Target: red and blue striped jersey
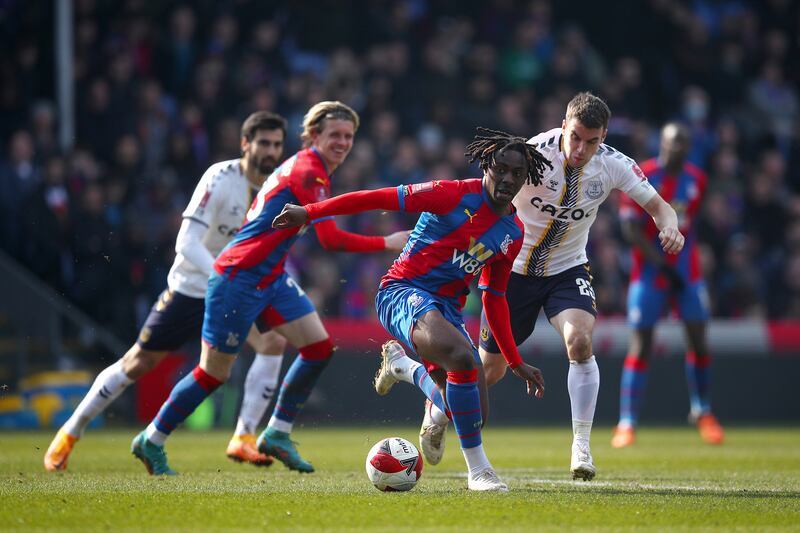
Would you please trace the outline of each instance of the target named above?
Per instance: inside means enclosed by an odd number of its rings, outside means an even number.
[[[524,230],[515,210],[504,216],[497,215],[490,206],[481,179],[434,181],[411,185],[401,185],[396,189],[401,210],[422,213],[413,230],[404,249],[381,281],[381,286],[397,281],[412,284],[444,298],[454,300],[459,309],[463,306],[472,279],[486,266],[495,265],[500,268],[491,268],[483,272],[480,281],[480,288],[501,295],[505,293],[507,281],[513,262],[521,247]]]
[[[668,265],[673,266],[682,277],[690,283],[698,281],[702,278],[695,228],[695,222],[707,184],[706,174],[692,163],[685,163],[682,171],[677,175],[667,174],[664,168],[660,166],[657,159],[652,159],[643,163],[640,167],[653,187],[657,190],[664,200],[670,204],[678,215],[678,227],[685,238],[684,249],[677,255],[663,254]],[[668,282],[655,265],[648,262],[641,251],[634,246],[632,253],[631,281],[641,280],[661,288],[668,288]],[[639,221],[643,225],[646,237],[661,251],[658,235],[659,231],[651,217],[641,207],[623,195],[620,206],[620,215],[623,219]]]
[[[247,213],[244,224],[236,235],[220,254],[213,265],[217,273],[229,277],[242,276],[258,287],[265,287],[283,272],[286,258],[291,247],[299,235],[302,228],[272,229],[272,222],[287,203],[303,205],[327,199],[330,193],[330,177],[319,153],[312,147],[300,151],[280,165],[266,180]]]

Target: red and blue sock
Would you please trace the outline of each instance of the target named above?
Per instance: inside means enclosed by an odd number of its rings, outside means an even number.
[[[449,416],[449,412],[444,398],[440,390],[425,368],[424,366],[419,366],[414,372],[413,377],[414,383],[420,388],[436,407]]]
[[[460,441],[461,448],[466,449],[476,447],[482,444],[481,433],[482,421],[480,399],[477,383],[477,369],[447,372],[447,378],[446,395],[455,429]]]
[[[169,397],[162,406],[152,423],[159,432],[168,435],[182,422],[191,415],[198,406],[223,383],[197,366],[174,386]]]
[[[697,416],[711,412],[710,403],[710,368],[711,358],[709,354],[702,355],[698,354],[693,351],[687,351],[685,361],[685,370],[690,399],[691,411],[693,415]]]
[[[319,378],[329,362],[334,349],[330,339],[301,348],[300,354],[294,361],[288,370],[280,389],[273,414],[273,418],[292,424],[303,408]]]
[[[619,421],[620,425],[626,425],[631,427],[635,427],[638,421],[641,404],[644,396],[646,386],[648,369],[648,361],[628,353],[625,360],[621,379],[620,396],[620,417]]]

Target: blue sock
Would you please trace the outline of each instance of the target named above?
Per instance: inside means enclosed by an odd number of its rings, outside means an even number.
[[[640,409],[646,386],[648,369],[648,361],[629,355],[625,359],[621,380],[620,397],[620,416],[619,423],[633,427],[637,426]]]
[[[302,410],[318,379],[329,362],[331,358],[321,359],[307,359],[300,355],[294,361],[288,370],[280,389],[273,414],[275,418],[291,424]]]
[[[440,390],[430,375],[422,365],[414,371],[413,378],[414,382],[425,394],[431,401],[438,408],[445,414],[449,414],[449,411]]]
[[[481,433],[482,417],[481,412],[480,397],[477,385],[477,370],[448,372],[446,395],[455,429],[460,441],[461,448],[467,449],[482,445]]]
[[[690,399],[691,411],[693,415],[697,416],[711,412],[710,403],[710,355],[698,355],[692,351],[686,352],[685,366],[685,370]]]
[[[197,366],[174,386],[169,397],[164,403],[152,422],[158,431],[168,435],[182,422],[191,415],[198,406],[223,383],[207,373]]]

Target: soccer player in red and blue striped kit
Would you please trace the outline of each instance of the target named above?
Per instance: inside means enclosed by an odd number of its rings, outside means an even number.
[[[228,379],[232,366],[252,324],[277,331],[301,352],[289,369],[281,387],[273,415],[257,442],[259,452],[275,457],[291,469],[303,472],[313,472],[313,466],[302,458],[289,437],[294,421],[333,354],[334,347],[310,299],[284,268],[288,252],[300,233],[299,229],[274,229],[270,223],[288,201],[305,204],[325,199],[329,196],[331,174],[346,158],[352,147],[360,119],[355,111],[340,102],[328,102],[315,104],[304,117],[302,138],[305,147],[278,167],[266,180],[246,215],[244,225],[216,259],[208,284],[203,325],[200,363],[194,370],[178,382],[150,425],[133,439],[132,452],[155,475],[176,474],[167,464],[164,443],[173,430],[192,413],[203,400]],[[319,240],[326,249],[356,252],[400,250],[406,242],[407,232],[397,232],[388,236],[365,236],[340,230],[332,219],[325,218],[314,225]]]
[[[722,444],[724,431],[710,410],[710,356],[706,339],[706,325],[709,317],[707,289],[701,273],[699,252],[693,227],[706,186],[706,174],[686,160],[690,146],[690,135],[685,126],[670,122],[662,128],[659,157],[643,162],[641,169],[663,198],[672,205],[678,216],[679,229],[687,238],[683,249],[678,255],[666,255],[658,246],[658,230],[652,220],[634,203],[624,196],[620,210],[625,235],[632,245],[632,265],[628,295],[628,321],[632,329],[630,343],[621,378],[620,417],[611,444],[618,449],[634,444],[640,408],[644,395],[655,324],[670,304],[675,305],[685,326],[690,349],[686,354],[685,367],[690,399],[690,420],[696,423],[703,440],[711,444]]]
[[[482,299],[488,322],[513,373],[527,382],[528,393],[544,394],[544,382],[540,371],[522,361],[511,333],[508,307],[504,295],[512,264],[521,246],[524,229],[511,202],[526,180],[538,181],[547,161],[523,138],[480,128],[475,141],[468,146],[466,154],[472,162],[477,160],[484,174],[482,179],[444,180],[346,194],[304,207],[288,205],[272,224],[277,228],[296,227],[321,218],[379,209],[422,213],[403,251],[383,278],[376,299],[378,316],[384,326],[399,342],[392,340],[383,345],[381,367],[375,379],[376,392],[383,395],[399,380],[418,386],[438,409],[452,418],[469,471],[468,486],[471,490],[507,491],[508,487],[495,473],[482,447],[482,406],[478,383],[481,361],[476,348],[466,330],[461,312],[472,279],[480,273],[479,287],[484,291]],[[429,373],[442,368],[447,376],[444,395]],[[408,357],[405,350],[418,354],[422,364]]]

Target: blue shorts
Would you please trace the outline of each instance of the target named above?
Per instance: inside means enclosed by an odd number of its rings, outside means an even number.
[[[269,285],[261,289],[256,287],[252,280],[243,280],[240,276],[230,279],[214,272],[209,280],[202,331],[202,339],[211,346],[220,351],[234,354],[239,352],[247,337],[251,324],[255,323],[262,331],[297,319],[315,311],[313,304],[299,285],[286,273],[281,274]]]
[[[165,351],[169,352],[177,350],[190,341],[196,341],[200,334],[203,322],[204,308],[204,299],[190,297],[166,288],[152,307],[138,336],[137,343],[142,349],[152,351]]]
[[[581,309],[595,316],[597,315],[594,291],[591,285],[592,278],[588,264],[573,267],[552,276],[543,277],[522,275],[514,272],[511,273],[506,291],[506,297],[510,313],[512,334],[518,347],[533,333],[539,313],[543,307],[548,320],[567,309]],[[486,320],[485,312],[481,312],[480,347],[491,353],[499,353],[500,350]]]
[[[674,304],[678,310],[681,320],[688,321],[707,321],[709,317],[709,299],[706,284],[703,280],[687,285],[678,295],[673,295],[669,289],[660,289],[641,281],[632,282],[629,287],[627,303],[628,307],[628,323],[633,328],[646,328],[654,326],[658,320],[666,310],[668,305]]]
[[[425,290],[408,284],[393,282],[378,290],[375,301],[379,320],[387,331],[404,345],[410,353],[417,354],[412,338],[413,328],[419,318],[429,311],[436,309],[467,339],[473,351],[473,356],[477,366],[481,366],[481,361],[478,352],[466,329],[462,315],[452,302],[436,296]],[[437,367],[429,362],[423,360],[429,370]]]

